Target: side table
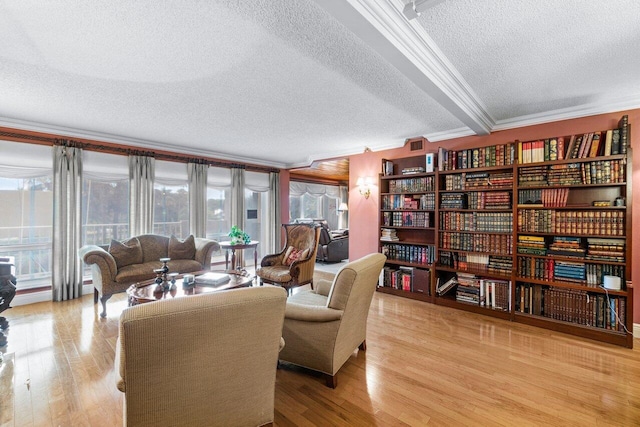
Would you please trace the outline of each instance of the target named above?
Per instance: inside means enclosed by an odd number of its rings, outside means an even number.
[[[247,249],[254,248],[254,270],[257,269],[257,247],[260,241],[252,241],[248,243],[237,244],[233,244],[229,241],[225,242],[219,242],[219,245],[221,248],[226,250],[225,255],[225,268],[229,271],[229,250],[231,250],[231,263],[232,269],[236,269],[236,256],[235,251]]]

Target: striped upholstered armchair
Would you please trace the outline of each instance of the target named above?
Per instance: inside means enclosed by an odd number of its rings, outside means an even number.
[[[320,230],[315,224],[283,224],[286,236],[285,244],[279,253],[264,256],[256,273],[262,283],[267,283],[283,286],[288,292],[294,287],[309,284],[313,287],[313,280]]]

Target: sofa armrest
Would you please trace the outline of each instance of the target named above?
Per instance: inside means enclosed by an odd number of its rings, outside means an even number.
[[[79,251],[79,255],[84,262],[88,265],[96,264],[98,267],[103,277],[103,282],[111,282],[115,280],[118,270],[115,260],[111,254],[104,249],[96,245],[84,245]]]
[[[116,386],[118,390],[124,393],[126,392],[126,384],[124,379],[124,375],[125,371],[123,351],[121,342],[120,337],[118,337],[116,343],[115,358],[114,367],[116,383]]]
[[[213,252],[221,250],[218,242],[214,240],[202,238],[195,238],[194,241],[195,241],[196,253],[194,259],[200,263],[203,267],[203,269],[209,269],[211,264],[211,259]]]
[[[314,282],[315,293],[325,296],[328,296],[333,282],[334,281],[332,281],[320,279]]]
[[[328,322],[340,320],[344,311],[341,310],[332,309],[324,306],[316,306],[287,302],[285,312],[285,319],[312,322]]]
[[[281,253],[275,254],[266,255],[262,258],[261,263],[261,267],[267,267],[277,265],[281,265],[282,263],[283,252],[279,252]]]

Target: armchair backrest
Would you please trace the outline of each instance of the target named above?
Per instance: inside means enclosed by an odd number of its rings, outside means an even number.
[[[120,333],[116,355],[116,370],[120,378],[118,388],[125,393],[124,415],[127,425],[260,425],[273,422],[275,378],[287,293],[280,287],[252,287],[241,289],[166,300],[135,306],[124,310],[120,318]]]
[[[307,224],[304,223],[300,224],[283,224],[286,236],[284,248],[285,250],[289,245],[297,249],[309,249],[309,257],[315,259],[316,256],[320,229],[313,224]]]

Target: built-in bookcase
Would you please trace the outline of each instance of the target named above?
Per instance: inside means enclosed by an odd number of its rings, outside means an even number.
[[[633,290],[631,282],[631,151],[629,144],[630,127],[625,115],[616,129],[609,129],[578,135],[565,135],[537,141],[519,141],[487,147],[453,151],[442,149],[436,154],[438,168],[433,172],[426,172],[424,155],[383,161],[383,172],[380,177],[380,250],[389,257],[379,287],[381,291],[560,331],[632,348]]]

